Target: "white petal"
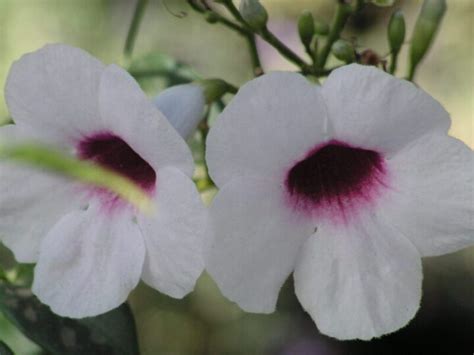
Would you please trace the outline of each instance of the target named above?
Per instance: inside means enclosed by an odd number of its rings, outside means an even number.
[[[398,79],[373,67],[352,64],[336,70],[330,75],[323,85],[322,89],[331,122],[334,127],[335,139],[366,148],[371,148],[388,155],[392,155],[404,146],[425,133],[432,131],[447,132],[450,125],[449,115],[439,103],[426,93],[409,82],[404,80]]]
[[[80,49],[60,44],[46,46],[32,53],[25,55],[12,65],[5,88],[6,103],[15,122],[30,125],[60,143],[70,144],[80,139],[81,134],[89,132],[100,121],[97,99],[100,75],[104,69],[104,65],[86,52]]]
[[[277,72],[265,75],[249,82],[242,87],[220,116],[208,134],[206,156],[211,177],[217,185],[221,186],[232,178],[244,176],[268,176],[281,178],[292,165],[304,157],[308,151],[328,137],[327,117],[324,103],[318,86],[309,83],[301,74]]]
[[[389,168],[393,173],[393,191],[392,202],[382,211],[392,223],[404,233],[416,246],[423,256],[434,256],[456,251],[474,244],[474,153],[470,148],[460,141],[445,135],[428,135],[419,139],[402,151],[389,161]]]
[[[123,69],[115,65],[109,65],[101,77],[99,102],[101,115],[106,128],[121,137],[126,143],[155,169],[170,166],[176,167],[183,171],[186,175],[191,176],[194,170],[192,155],[186,143],[160,112],[156,109],[151,101],[146,96],[132,77]]]
[[[421,296],[422,270],[420,257],[415,247],[395,229],[375,215],[368,215],[358,223],[348,226],[338,226],[322,225],[303,247],[303,255],[297,266],[294,274],[296,294],[303,307],[311,316],[322,333],[342,340],[359,338],[366,340],[392,332],[406,325],[413,317],[419,307]]]
[[[36,266],[33,287],[33,291],[43,303],[47,304],[56,313],[61,316],[76,318],[88,317],[104,313],[117,307],[126,300],[129,293],[135,288],[139,281],[145,255],[145,248],[143,238],[138,227],[129,215],[107,215],[97,206],[90,206],[87,211],[74,212],[61,219],[53,228],[42,243],[39,261]]]
[[[39,254],[40,243],[54,224],[65,214],[80,207],[80,196],[77,192],[74,184],[64,178],[13,162],[0,161],[0,240],[13,251],[18,261],[28,263],[36,262]],[[15,125],[0,127],[0,144],[30,142],[37,139],[29,131]]]
[[[266,313],[274,311],[280,288],[286,279],[293,270],[300,247],[314,230],[314,226],[292,214],[290,209],[286,208],[281,187],[273,181],[260,180],[252,178],[234,179],[222,188],[215,198],[210,210],[210,234],[212,238],[207,263],[207,269],[225,296],[239,305],[244,311]]]
[[[172,125],[185,140],[193,134],[204,115],[205,101],[203,90],[199,85],[191,84],[180,85],[174,86],[163,91],[154,100],[154,104],[164,115]]]
[[[156,210],[152,216],[138,216],[138,222],[145,239],[147,251],[142,278],[146,283],[164,293],[176,298],[181,298],[193,290],[196,281],[204,269],[204,236],[207,220],[207,212],[192,180],[175,168],[166,168],[158,171],[157,177]]]

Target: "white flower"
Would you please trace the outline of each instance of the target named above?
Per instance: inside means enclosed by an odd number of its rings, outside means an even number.
[[[16,124],[0,128],[0,141],[18,143],[33,140],[55,146],[127,176],[144,189],[156,204],[156,211],[150,216],[140,214],[129,204],[110,192],[84,185],[39,171],[3,162],[0,166],[0,232],[2,240],[14,253],[19,262],[36,263],[33,292],[58,315],[81,318],[102,313],[121,305],[141,279],[151,286],[173,297],[181,298],[193,289],[196,280],[203,270],[203,239],[207,213],[191,179],[194,168],[191,152],[185,142],[156,108],[126,71],[114,65],[106,66],[82,50],[64,45],[50,45],[23,57],[13,65],[6,84],[6,101]],[[195,114],[201,116],[202,108]]]
[[[303,307],[313,318],[321,332],[340,339],[369,339],[402,328],[415,314],[420,304],[422,275],[421,257],[453,252],[474,243],[473,193],[474,175],[474,159],[472,149],[446,134],[451,122],[447,112],[432,98],[409,82],[397,79],[374,68],[352,65],[334,71],[321,88],[313,85],[295,73],[273,73],[251,81],[242,88],[211,129],[207,142],[207,160],[211,177],[221,189],[211,207],[211,233],[213,237],[206,266],[225,296],[236,302],[246,311],[267,313],[274,311],[280,287],[289,275],[294,272],[295,292]]]

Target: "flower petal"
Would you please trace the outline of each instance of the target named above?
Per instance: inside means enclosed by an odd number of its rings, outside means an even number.
[[[244,85],[218,118],[208,135],[206,157],[211,177],[217,185],[221,186],[233,178],[245,176],[267,176],[280,178],[292,164],[304,157],[305,153],[328,137],[327,117],[324,103],[318,86],[309,83],[301,74],[277,72],[265,75]]]
[[[292,214],[290,209],[286,208],[282,188],[273,181],[251,178],[234,179],[221,189],[214,200],[210,210],[210,234],[212,238],[207,263],[207,269],[225,296],[239,305],[244,311],[266,313],[274,311],[280,288],[293,269],[301,246],[315,228],[308,220],[303,220]]]
[[[87,211],[80,211],[71,213],[64,217],[57,223],[46,237],[41,246],[39,261],[36,266],[33,287],[33,291],[42,302],[50,306],[53,311],[59,315],[67,317],[78,318],[93,316],[104,313],[117,307],[126,300],[129,293],[135,288],[139,281],[145,255],[145,247],[143,238],[137,225],[132,220],[132,216],[124,214],[110,215],[104,213],[99,206],[91,205]]]
[[[163,91],[154,99],[154,104],[164,115],[172,125],[185,140],[193,134],[204,115],[205,101],[203,90],[199,85],[191,84],[180,85],[174,86]]]
[[[123,69],[115,65],[109,65],[101,77],[99,101],[101,116],[104,121],[104,126],[124,140],[130,147],[153,167],[156,172],[161,167],[172,166],[177,167],[187,175],[191,176],[194,170],[194,165],[191,153],[186,143],[179,135],[162,114],[155,108],[153,104],[140,88],[134,79]]]
[[[447,132],[450,125],[449,115],[439,103],[426,93],[409,82],[404,80],[398,79],[376,68],[353,64],[335,70],[324,83],[322,89],[331,122],[334,127],[335,139],[351,144],[378,151],[387,155],[392,155],[410,142],[424,134],[432,131]]]
[[[100,122],[97,99],[100,76],[105,67],[102,63],[83,50],[62,44],[57,44],[46,46],[32,53],[26,54],[13,64],[8,77],[5,89],[6,103],[15,122],[29,125],[61,144],[69,144],[80,138],[81,134],[86,133]]]
[[[142,215],[138,217],[138,222],[145,239],[147,251],[142,277],[146,283],[164,293],[176,298],[182,298],[193,289],[197,279],[204,269],[204,236],[207,220],[207,212],[192,180],[175,168],[166,168],[158,171],[157,180],[156,203],[156,210],[151,217]]]
[[[81,203],[80,196],[75,189],[75,185],[67,179],[13,162],[0,161],[0,238],[3,243],[14,252],[16,258],[19,262],[32,263],[37,261],[41,242],[53,225],[65,214],[75,209],[79,209]],[[29,129],[15,125],[9,125],[0,128],[0,144],[37,141],[37,137],[33,136]]]
[[[370,214],[356,224],[345,226],[321,225],[317,232],[304,245],[301,259],[298,263],[294,274],[296,294],[305,310],[309,313],[322,333],[342,340],[359,338],[366,340],[392,332],[404,326],[415,314],[420,304],[422,276],[421,260],[415,247],[394,228],[377,216]]]
[[[444,135],[427,135],[417,140],[411,145],[397,154],[393,159],[389,160],[389,168],[393,173],[394,188],[392,202],[382,210],[389,220],[415,244],[422,256],[434,256],[456,251],[474,244],[474,153],[470,148],[457,139]]]

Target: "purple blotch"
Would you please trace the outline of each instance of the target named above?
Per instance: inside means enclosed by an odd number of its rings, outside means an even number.
[[[382,185],[385,173],[383,157],[376,151],[353,147],[339,141],[331,141],[321,146],[315,148],[302,160],[297,163],[288,171],[286,179],[286,187],[293,205],[299,209],[309,210],[313,211],[327,209],[332,215],[339,214],[336,218],[342,217],[345,221],[348,214],[348,209],[370,201]]]
[[[134,182],[144,190],[149,191],[155,187],[156,178],[156,174],[153,168],[124,141],[119,137],[110,133],[99,133],[86,138],[81,141],[78,146],[78,155],[80,159],[88,160],[92,161],[105,168],[107,168],[128,178]]]

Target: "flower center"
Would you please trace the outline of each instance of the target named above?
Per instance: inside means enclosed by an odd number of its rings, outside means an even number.
[[[144,190],[149,191],[154,188],[156,179],[156,174],[153,168],[140,156],[124,141],[119,137],[110,133],[99,133],[86,138],[79,143],[78,148],[78,152],[79,158],[92,161],[105,168],[107,168],[128,178],[134,182]]]
[[[383,157],[377,152],[360,148],[351,147],[344,143],[336,141],[331,141],[323,145],[313,149],[305,158],[294,165],[288,172],[286,180],[286,186],[292,205],[298,209],[320,215],[329,213],[334,217],[347,219],[349,210],[353,211],[355,207],[372,201],[383,185],[386,176]]]

